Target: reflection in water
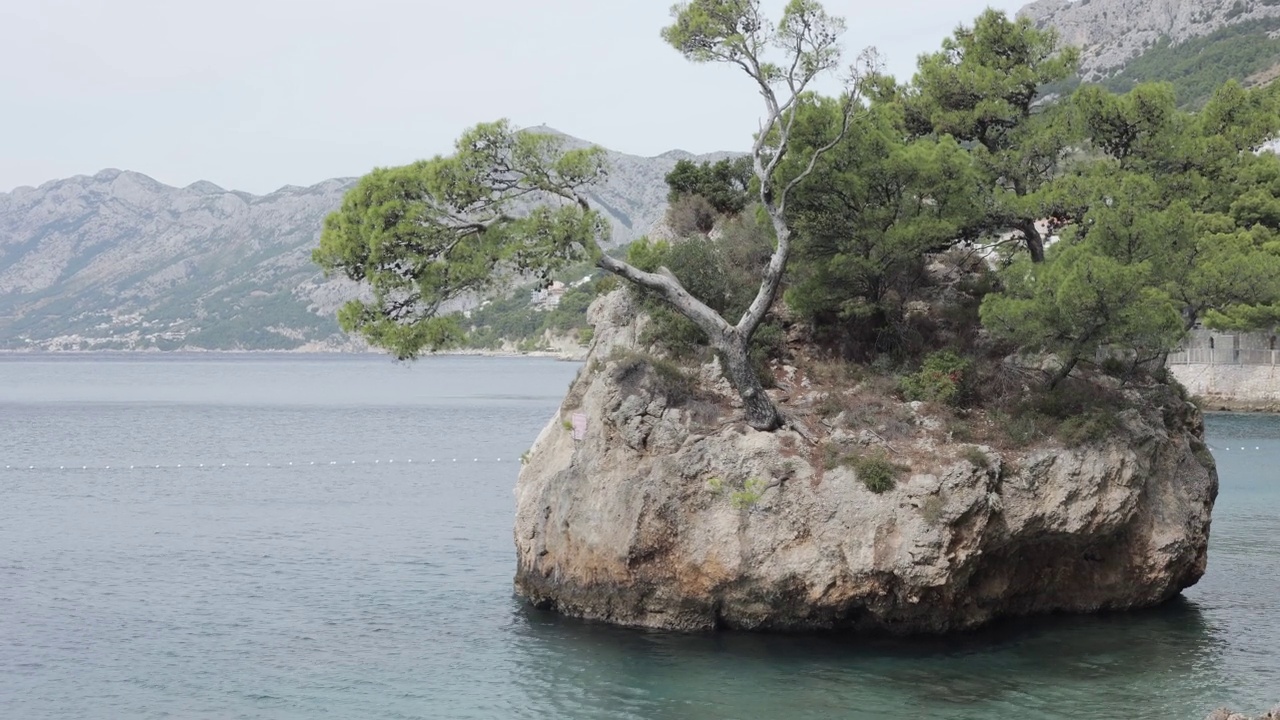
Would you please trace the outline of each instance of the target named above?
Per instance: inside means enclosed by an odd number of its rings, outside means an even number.
[[[606,717],[610,707],[627,717],[694,718],[698,717],[785,718],[857,717],[914,710],[945,718],[1028,718],[1087,717],[1112,709],[1126,716],[1200,717],[1215,706],[1265,708],[1280,700],[1280,667],[1274,651],[1280,640],[1280,543],[1273,532],[1280,517],[1280,479],[1274,469],[1280,456],[1280,417],[1214,416],[1208,419],[1209,439],[1217,447],[1247,447],[1249,451],[1217,452],[1223,485],[1215,515],[1209,573],[1196,588],[1162,607],[1139,612],[1010,620],[976,632],[951,637],[903,639],[735,634],[692,636],[615,629],[522,608],[512,629],[516,645],[539,661],[521,665],[519,682],[534,707],[572,717]]]
[[[521,607],[512,628],[515,643],[537,659],[521,666],[518,681],[537,711],[573,717],[607,716],[646,718],[750,717],[822,718],[854,712],[944,711],[944,717],[1055,717],[1093,713],[1102,708],[1151,708],[1178,717],[1199,711],[1206,693],[1225,682],[1214,670],[1222,645],[1195,603],[1180,599],[1155,610],[1095,617],[1059,617],[1006,621],[980,631],[950,637],[906,639],[728,633],[694,636],[618,629]]]

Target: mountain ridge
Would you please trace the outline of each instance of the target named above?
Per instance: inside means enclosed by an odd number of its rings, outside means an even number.
[[[337,207],[357,178],[332,178],[307,186],[286,185],[263,195],[224,188],[206,179],[175,187],[136,171],[106,168],[91,175],[77,175],[0,193],[0,350],[349,350],[363,347],[340,332],[333,318],[338,307],[360,289],[342,278],[325,278],[310,261],[325,216]],[[706,154],[642,157],[606,150],[611,173],[590,195],[612,224],[611,248],[647,233],[662,219],[666,204],[665,176],[680,158],[715,160],[733,153]],[[593,145],[550,128],[537,128],[564,137],[566,147]]]
[[[1107,83],[1113,90],[1124,91],[1134,83],[1152,80],[1171,80],[1180,90],[1180,100],[1193,104],[1206,98],[1208,89],[1232,78],[1242,81],[1267,82],[1266,73],[1280,65],[1280,0],[1037,0],[1022,7],[1017,14],[1033,21],[1039,27],[1054,27],[1063,43],[1081,48],[1080,81]]]

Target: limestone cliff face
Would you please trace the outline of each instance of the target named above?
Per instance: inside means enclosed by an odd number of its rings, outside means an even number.
[[[1209,34],[1227,25],[1280,16],[1280,4],[1266,0],[1038,0],[1023,7],[1018,14],[1031,18],[1038,25],[1055,27],[1064,43],[1082,48],[1081,75],[1085,81],[1097,80],[1136,57],[1162,37],[1175,43]]]
[[[1202,433],[1198,410],[1182,401],[1146,412],[1125,411],[1119,433],[1095,448],[1072,449],[1046,444],[1005,454],[986,448],[938,442],[927,417],[917,417],[918,433],[894,444],[914,469],[890,491],[875,495],[847,468],[824,469],[819,448],[794,431],[756,432],[741,422],[726,385],[704,368],[704,397],[683,400],[651,368],[619,352],[636,346],[635,312],[624,294],[616,293],[593,306],[597,342],[561,411],[540,434],[518,479],[515,536],[518,558],[516,590],[534,604],[575,616],[626,625],[689,631],[723,628],[782,630],[845,629],[899,633],[948,631],[974,627],[998,617],[1060,611],[1081,612],[1149,606],[1165,601],[1196,582],[1204,572],[1211,511],[1217,488],[1216,471],[1192,450]],[[577,441],[563,423],[577,412],[587,416],[585,437]],[[875,443],[876,438],[837,430],[830,440]]]

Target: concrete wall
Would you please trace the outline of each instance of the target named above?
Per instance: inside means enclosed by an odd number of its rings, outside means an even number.
[[[1206,400],[1206,409],[1280,409],[1280,367],[1271,365],[1237,364],[1197,364],[1170,365],[1169,370],[1192,394]]]
[[[1191,393],[1204,399],[1209,409],[1280,409],[1280,345],[1272,333],[1236,334],[1197,330],[1192,333],[1183,349],[1170,355],[1168,361],[1169,370]]]

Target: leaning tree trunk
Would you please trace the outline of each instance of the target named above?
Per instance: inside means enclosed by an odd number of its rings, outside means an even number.
[[[764,281],[764,287],[739,327],[731,326],[715,311],[687,292],[673,275],[647,272],[604,254],[597,259],[598,267],[655,292],[705,333],[713,348],[722,354],[725,366],[724,372],[741,397],[748,423],[758,430],[771,431],[781,427],[783,418],[765,391],[750,362],[749,341],[765,311],[772,302],[785,260],[786,240],[785,235],[780,243],[783,260],[774,262]]]
[[[731,332],[713,342],[715,348],[721,352],[725,366],[724,371],[731,383],[737,391],[742,401],[748,424],[760,431],[771,431],[783,425],[781,415],[771,399],[766,392],[751,362],[749,350],[749,342],[736,332]]]
[[[1034,221],[1028,220],[1024,220],[1017,225],[1017,229],[1020,230],[1024,237],[1024,242],[1033,263],[1042,263],[1045,258],[1045,249],[1044,245],[1045,239],[1036,226]]]

